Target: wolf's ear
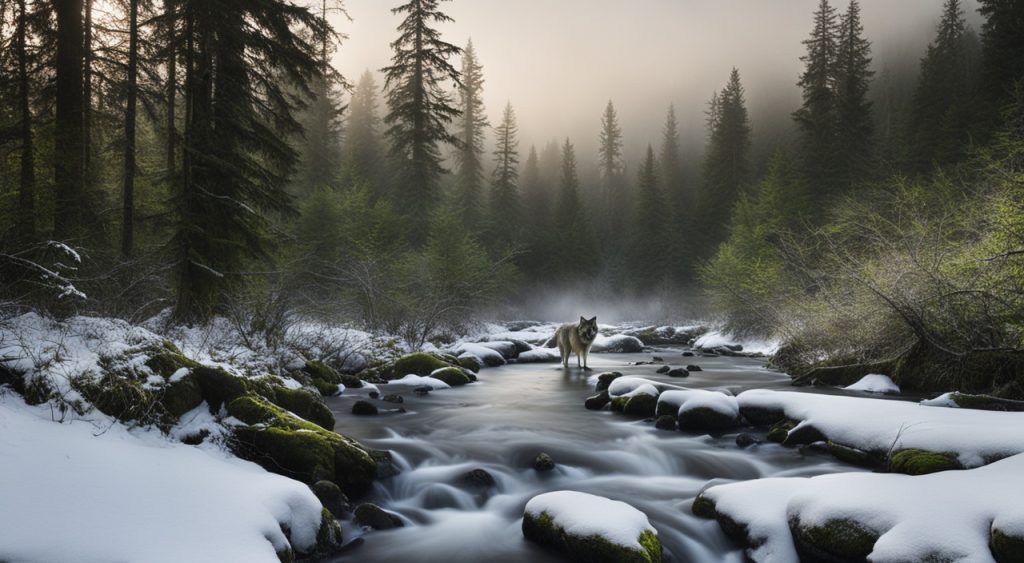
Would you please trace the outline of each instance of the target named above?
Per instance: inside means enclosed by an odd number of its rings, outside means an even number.
[[[597,324],[596,323],[597,318],[596,316],[591,319],[590,320],[589,322]]]
[[[580,322],[582,323],[586,323],[587,321],[582,315],[580,318]]]

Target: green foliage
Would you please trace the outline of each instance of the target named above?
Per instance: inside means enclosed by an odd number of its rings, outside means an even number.
[[[493,174],[486,234],[489,247],[496,256],[516,247],[520,240],[523,232],[521,207],[518,186],[519,173],[518,132],[515,113],[509,102],[503,113],[502,121],[495,131],[497,145],[494,154],[496,166]]]

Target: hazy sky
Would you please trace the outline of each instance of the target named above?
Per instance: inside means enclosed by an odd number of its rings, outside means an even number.
[[[800,99],[795,83],[802,67],[799,60],[818,0],[457,0],[442,3],[442,9],[456,21],[441,27],[446,40],[463,47],[471,37],[484,69],[486,110],[495,125],[507,99],[516,108],[524,152],[533,141],[539,145],[554,137],[572,136],[582,157],[595,150],[601,114],[609,98],[616,104],[629,155],[636,156],[650,142],[656,143],[668,104],[675,103],[681,126],[691,139],[702,139],[704,102],[724,83],[732,66],[740,68],[756,131],[759,117],[794,110]],[[401,0],[344,0],[352,21],[334,18],[336,27],[350,36],[335,55],[335,66],[352,81],[367,68],[375,71],[389,63],[390,47],[400,18],[389,11]],[[873,44],[876,60],[898,51],[920,56],[937,23],[943,0],[861,0],[865,30]],[[975,0],[966,1],[969,17],[977,23]],[[845,2],[832,2],[845,10]]]

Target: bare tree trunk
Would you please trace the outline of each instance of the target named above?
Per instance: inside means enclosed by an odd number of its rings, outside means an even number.
[[[125,119],[124,172],[122,192],[123,202],[121,249],[123,256],[127,257],[131,256],[134,240],[134,181],[136,166],[135,141],[136,133],[138,22],[138,0],[129,0],[129,45],[127,79],[127,106]]]
[[[18,205],[18,235],[21,240],[27,243],[35,240],[35,211],[34,207],[35,191],[34,151],[32,133],[32,116],[30,108],[26,45],[26,29],[27,23],[26,0],[18,0],[19,14],[17,29],[18,70],[19,78],[19,103],[21,115],[20,131],[21,137],[21,163]]]
[[[83,175],[86,183],[91,182],[92,156],[92,62],[93,58],[92,41],[92,16],[94,0],[85,0],[84,19],[83,68]]]
[[[175,9],[175,4],[173,0],[166,0],[166,7],[168,26],[168,33],[169,55],[167,61],[167,72],[168,76],[167,89],[167,136],[166,157],[168,177],[173,178],[176,172],[176,146],[177,134],[175,126],[175,110],[177,83],[177,69],[176,65],[177,59]]]
[[[82,0],[51,0],[57,21],[57,33],[54,165],[55,200],[54,231],[56,239],[65,239],[79,235],[81,208],[83,204],[84,178],[83,157],[84,153],[83,130],[83,41]]]

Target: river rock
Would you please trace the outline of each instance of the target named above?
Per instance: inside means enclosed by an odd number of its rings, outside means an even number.
[[[667,372],[670,377],[689,377],[689,371],[684,368],[673,368]]]
[[[923,475],[942,471],[963,469],[962,465],[955,456],[949,454],[934,452],[910,448],[912,449],[904,449],[894,453],[890,458],[888,467],[890,472],[912,475]]]
[[[476,468],[465,473],[460,476],[459,481],[475,488],[484,489],[488,489],[496,486],[496,482],[493,476],[487,471],[481,468]]]
[[[695,355],[695,353],[691,351],[685,351],[680,354],[684,357],[694,357]]]
[[[413,388],[413,392],[418,395],[428,395],[432,390],[431,386],[425,385],[421,385]]]
[[[533,464],[534,469],[539,472],[547,472],[553,470],[556,465],[551,456],[543,452],[537,455]]]
[[[334,516],[340,517],[350,510],[348,499],[341,490],[334,482],[326,480],[320,480],[309,486],[320,501]]]
[[[790,516],[789,525],[795,547],[802,561],[841,562],[866,561],[881,533],[852,519],[840,518],[829,519],[823,523],[805,524],[800,521],[799,516]]]
[[[359,400],[352,404],[351,414],[362,416],[373,415],[377,415],[379,411],[377,407],[368,401],[363,400]]]
[[[404,403],[404,399],[401,395],[395,394],[389,394],[382,397],[383,401],[391,403],[398,404]]]
[[[747,433],[741,433],[736,436],[735,442],[739,447],[744,448],[761,443],[756,437],[751,434]]]
[[[661,367],[655,372],[661,374],[667,373],[670,371],[671,367],[667,365]]]
[[[595,395],[587,398],[585,402],[585,408],[589,410],[602,410],[610,401],[609,391],[605,390]]]
[[[691,372],[698,372],[703,371],[701,367],[698,365],[686,365],[685,367],[686,371]]]
[[[655,428],[662,430],[676,430],[677,426],[676,417],[669,415],[663,415],[657,417],[655,421]]]
[[[644,417],[650,417],[655,415],[658,397],[644,393],[638,393],[628,398],[623,407],[623,413],[629,416]]]
[[[659,363],[664,362],[664,359],[662,357],[658,356],[653,356],[652,359],[653,362]]]
[[[739,420],[735,417],[712,408],[704,407],[695,407],[697,408],[682,409],[678,416],[678,425],[680,430],[695,431],[721,430],[735,427],[739,424]]]
[[[597,376],[597,383],[595,387],[595,391],[603,391],[608,389],[612,381],[624,375],[621,372],[614,371],[610,372],[606,372],[602,373]]]
[[[822,432],[812,425],[805,423],[801,423],[792,429],[787,433],[786,437],[782,443],[787,446],[794,445],[806,445],[818,442],[825,442],[828,438]]]
[[[473,373],[460,367],[446,367],[430,373],[429,376],[439,380],[453,387],[457,386],[466,385],[472,381],[471,376]]]
[[[382,530],[391,529],[404,526],[403,520],[396,515],[388,512],[376,505],[371,503],[364,503],[355,508],[354,513],[353,522],[358,525],[371,528],[377,530]]]

